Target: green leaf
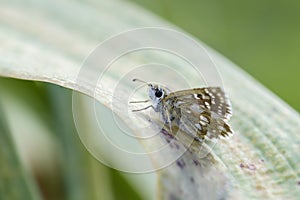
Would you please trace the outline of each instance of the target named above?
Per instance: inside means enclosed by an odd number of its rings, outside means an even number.
[[[231,139],[219,141],[212,153],[203,159],[196,153],[186,153],[178,163],[166,168],[159,173],[158,197],[168,199],[206,199],[210,193],[210,198],[251,199],[295,199],[300,195],[299,184],[299,168],[300,118],[298,114],[283,102],[225,58],[207,47],[211,56],[218,66],[225,87],[231,98],[234,110],[234,115],[231,122],[232,126],[236,133]],[[89,79],[77,84],[76,80],[81,63],[85,56],[101,41],[112,35],[128,29],[144,26],[172,27],[173,26],[137,7],[125,2],[104,1],[94,2],[72,1],[68,2],[52,1],[42,3],[34,0],[24,3],[20,1],[12,1],[2,2],[1,9],[0,41],[1,45],[0,75],[8,77],[49,82],[79,91],[90,96],[94,96],[94,89]],[[117,81],[121,74],[121,70],[112,73],[104,84],[97,90],[96,99],[108,108],[112,109],[112,94],[110,82]],[[126,70],[130,64],[136,64],[153,59],[160,60],[161,54],[150,58],[142,54],[125,59],[123,63],[117,63],[119,69]],[[133,124],[147,124],[147,118],[142,115],[135,121],[128,125],[135,134],[140,136],[148,134]],[[161,138],[153,140],[151,144],[140,141],[149,153],[153,147],[166,138],[163,134]],[[151,158],[154,165],[168,158],[165,153],[160,156]],[[171,56],[166,58],[176,70],[179,64],[177,59]],[[119,110],[114,110],[122,120],[126,122],[124,114]],[[123,84],[124,88],[131,90],[132,86],[128,84]],[[126,43],[134,43],[136,38],[131,38]],[[97,71],[90,71],[88,75],[94,76]],[[149,74],[149,79],[154,78],[156,74]],[[193,74],[188,68],[185,73]],[[194,160],[204,165],[195,164]],[[176,154],[172,150],[169,155]],[[214,77],[205,77],[209,79]]]
[[[0,113],[1,111],[0,120],[0,138],[1,136],[0,145],[0,175],[1,179],[0,186],[0,199],[41,199],[40,195],[37,190],[36,186],[31,177],[24,169],[19,159],[13,139],[8,127],[8,124],[5,118],[5,112],[2,108],[2,105],[0,105]]]
[[[52,85],[46,87],[49,94],[49,98],[51,103],[54,128],[62,148],[63,167],[63,178],[66,195],[65,199],[79,199],[113,199],[113,195],[109,177],[109,170],[104,166],[95,161],[81,143],[75,128],[72,116],[72,105],[70,104],[71,98],[71,91],[59,88]],[[101,187],[97,187],[97,185],[101,185]]]

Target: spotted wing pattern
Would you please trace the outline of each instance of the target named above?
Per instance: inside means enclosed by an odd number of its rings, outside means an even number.
[[[218,87],[209,87],[205,88],[200,88],[192,89],[188,90],[178,91],[174,93],[170,93],[164,100],[165,110],[168,110],[169,121],[171,121],[177,125],[182,129],[194,137],[202,140],[206,137],[211,138],[219,138],[220,136],[225,137],[232,134],[233,132],[230,127],[227,123],[230,118],[232,114],[231,106],[230,102],[228,98],[222,89]]]

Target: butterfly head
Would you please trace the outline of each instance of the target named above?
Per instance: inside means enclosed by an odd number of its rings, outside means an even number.
[[[144,83],[148,85],[148,95],[150,99],[155,110],[161,105],[161,101],[167,94],[167,90],[164,88],[158,85],[150,83],[148,83],[144,81],[137,79],[133,79],[133,81],[138,81]]]
[[[162,99],[167,95],[166,90],[158,85],[150,84],[148,84],[148,95],[152,102],[152,105],[155,111],[158,112],[161,110],[162,104]]]
[[[163,88],[157,85],[149,84],[148,85],[148,92],[149,98],[153,101],[161,100],[161,99],[165,97],[166,93],[166,90]]]

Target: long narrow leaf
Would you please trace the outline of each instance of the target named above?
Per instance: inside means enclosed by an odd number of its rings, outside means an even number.
[[[219,158],[208,159],[208,169],[219,173],[206,173],[205,168],[189,163],[193,158],[200,162],[197,154],[184,155],[183,159],[186,167],[182,168],[182,162],[173,167],[167,168],[160,173],[159,180],[159,198],[184,198],[187,193],[191,199],[199,199],[204,185],[213,183],[216,177],[216,188],[224,188],[212,197],[224,198],[228,195],[232,199],[238,199],[242,197],[250,199],[274,198],[281,199],[286,198],[295,199],[300,195],[299,186],[299,165],[300,157],[298,156],[300,139],[299,133],[300,123],[300,118],[298,114],[257,82],[213,50],[208,51],[217,64],[226,89],[230,95],[234,110],[234,114],[231,124],[236,133],[231,139],[220,141],[214,149],[214,153]],[[88,79],[77,84],[76,80],[80,65],[87,52],[92,50],[97,43],[116,33],[130,28],[144,26],[157,26],[170,27],[172,26],[140,9],[125,2],[104,2],[99,3],[69,2],[50,1],[44,4],[33,1],[26,4],[10,2],[2,3],[1,10],[0,43],[1,41],[0,75],[10,77],[49,82],[79,91],[94,97],[94,91]],[[113,94],[110,89],[110,83],[117,80],[121,72],[114,72],[98,91],[96,99],[110,109]],[[140,59],[147,60],[150,59],[142,55],[127,60],[127,65],[122,64],[123,70],[131,63],[139,63]],[[148,134],[133,126],[129,127],[138,135]],[[160,157],[152,158],[154,163],[166,159],[165,154]],[[136,123],[147,123],[146,118],[137,119]],[[131,38],[127,43],[134,43],[136,38]],[[178,60],[171,58],[175,67]],[[153,145],[160,142],[159,139],[153,141]],[[122,119],[122,113],[115,110],[118,114]],[[92,77],[97,71],[90,71]],[[133,88],[128,85],[124,85],[129,90]],[[146,149],[152,146],[144,143]],[[210,177],[207,181],[203,181],[206,177]],[[214,177],[213,174],[221,174]],[[46,28],[38,28],[42,26]]]
[[[8,127],[8,123],[5,118],[5,113],[0,104],[0,113],[1,111],[0,120],[0,138],[1,136],[0,144],[0,175],[1,179],[0,184],[0,199],[41,199],[40,195],[37,190],[36,186],[29,174],[24,170],[23,166],[20,161],[14,142],[12,135]]]

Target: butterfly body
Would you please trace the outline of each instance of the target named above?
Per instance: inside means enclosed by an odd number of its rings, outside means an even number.
[[[231,135],[233,132],[227,122],[228,122],[232,114],[230,102],[228,98],[222,89],[218,87],[213,87],[197,88],[172,92],[168,92],[168,90],[158,85],[148,84],[148,95],[152,104],[146,108],[151,107],[155,110],[153,111],[160,113],[162,121],[172,129],[172,127],[176,127],[187,133],[195,139],[202,142],[206,137],[210,139],[224,137]]]

